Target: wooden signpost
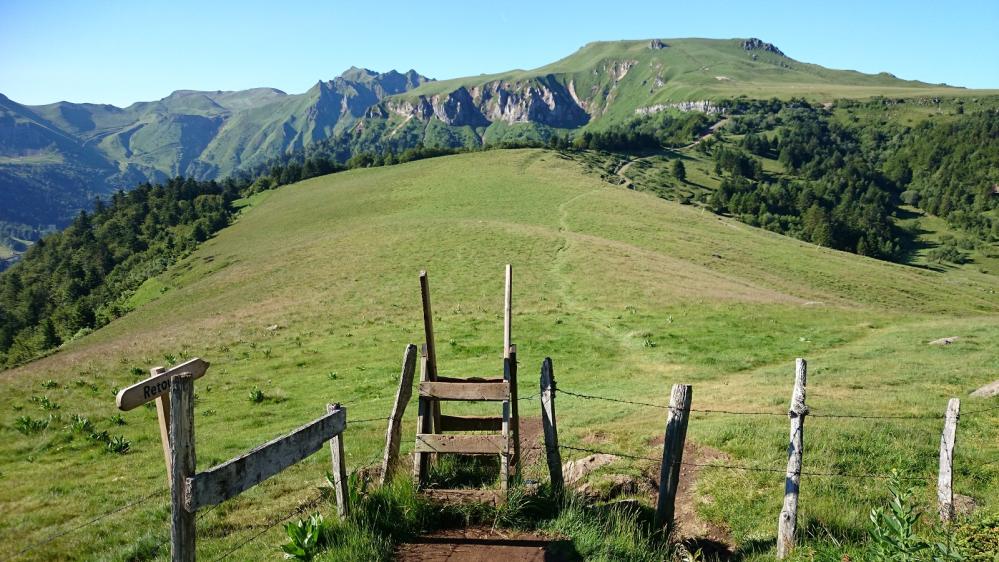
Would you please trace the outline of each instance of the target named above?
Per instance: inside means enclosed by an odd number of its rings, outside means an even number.
[[[172,377],[178,374],[185,373],[190,375],[193,380],[202,377],[207,371],[210,364],[199,358],[195,358],[167,370],[162,367],[155,367],[150,370],[150,377],[138,383],[134,384],[119,391],[116,397],[116,403],[118,408],[123,411],[129,411],[152,400],[156,401],[157,414],[168,482],[172,483],[172,458],[169,432],[171,416],[170,387]]]

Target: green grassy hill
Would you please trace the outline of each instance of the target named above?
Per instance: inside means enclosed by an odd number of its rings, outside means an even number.
[[[7,557],[28,545],[165,486],[155,410],[142,408],[124,414],[122,427],[114,423],[114,391],[143,377],[149,367],[200,356],[213,364],[197,385],[196,424],[198,467],[202,470],[319,416],[328,401],[345,403],[351,420],[388,416],[405,344],[422,341],[418,270],[430,271],[441,372],[450,376],[495,373],[501,368],[503,263],[514,264],[514,340],[519,346],[521,396],[534,394],[541,359],[552,356],[561,389],[665,404],[671,383],[693,383],[695,409],[783,411],[790,395],[795,356],[810,359],[809,404],[815,414],[928,415],[942,413],[948,397],[961,396],[966,412],[995,404],[966,394],[995,377],[999,331],[999,277],[931,271],[824,249],[606,182],[555,152],[514,149],[462,155],[320,177],[256,196],[238,221],[137,292],[136,310],[55,354],[0,376],[0,555]],[[817,472],[884,473],[894,469],[926,480],[917,484],[918,499],[932,507],[940,427],[936,420],[815,419],[809,419],[805,468]],[[704,468],[696,483],[697,513],[729,534],[749,560],[769,559],[783,493],[783,475]],[[200,557],[211,560],[314,493],[329,465],[325,451],[212,512],[198,522]],[[169,507],[165,494],[25,556],[35,560],[165,559]],[[559,396],[559,426],[563,442],[654,457],[664,421],[660,409],[582,399]],[[867,512],[888,495],[882,481],[805,477],[800,518],[807,545],[842,543],[849,553],[867,526]],[[784,469],[787,422],[782,416],[695,415],[687,439],[715,450],[733,464]],[[999,470],[994,430],[999,410],[961,418],[955,491],[971,496],[990,514],[999,510]],[[351,426],[344,438],[351,471],[380,460],[385,428],[378,422]],[[67,428],[75,414],[88,417],[96,429],[129,439],[132,451],[120,457]],[[275,560],[282,533],[277,527],[239,554],[243,560]],[[602,472],[639,474],[655,469],[648,461],[619,461]],[[47,428],[23,434],[21,416],[49,420]],[[412,449],[415,406],[409,406],[403,452]],[[928,340],[960,335],[952,346],[930,346]],[[521,416],[537,417],[537,402],[524,401]],[[247,399],[255,387],[266,397],[258,404]]]

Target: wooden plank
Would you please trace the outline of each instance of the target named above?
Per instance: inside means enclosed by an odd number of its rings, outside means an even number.
[[[435,382],[460,383],[502,383],[507,379],[500,377],[487,378],[481,377],[468,377],[464,378],[458,377],[450,377],[438,376]]]
[[[417,349],[415,345],[409,344],[405,349],[399,385],[393,409],[390,415],[386,436],[386,443],[382,466],[381,484],[384,485],[391,480],[397,467],[401,443],[402,424],[402,417],[411,398],[413,389],[413,380],[415,372]]]
[[[261,482],[319,450],[327,442],[346,428],[346,409],[340,408],[283,436],[270,441],[242,455],[195,475],[192,479],[194,492],[190,509],[194,510],[206,506],[215,505]]]
[[[785,480],[785,498],[778,525],[777,558],[782,560],[789,555],[795,544],[796,524],[803,449],[803,425],[807,409],[805,402],[806,394],[807,362],[801,358],[796,359],[795,382],[788,414],[790,421],[790,428],[788,452],[788,462]]]
[[[170,433],[172,474],[171,489],[171,561],[176,562],[194,562],[196,546],[195,508],[190,507],[187,502],[191,499],[190,476],[194,474],[196,467],[194,425],[194,374],[176,374],[170,379],[171,407],[171,420]]]
[[[503,346],[504,354],[504,358],[508,358],[510,352],[512,332],[512,268],[511,264],[507,264],[505,270],[505,285],[504,308],[504,341]]]
[[[504,377],[510,382],[510,391],[511,421],[510,425],[512,444],[512,454],[511,461],[515,469],[516,474],[520,475],[520,444],[519,437],[520,433],[518,392],[517,383],[517,356],[516,345],[511,344],[509,348],[510,352],[510,356],[505,360],[504,371]]]
[[[120,410],[128,411],[154,399],[170,390],[170,380],[172,376],[182,373],[191,373],[194,379],[200,378],[206,373],[209,363],[199,358],[195,358],[163,372],[159,367],[160,372],[140,382],[120,390],[116,397],[116,404]]]
[[[333,435],[329,442],[331,453],[331,473],[333,477],[333,485],[337,503],[337,513],[342,520],[349,515],[349,495],[347,487],[348,483],[342,431]],[[333,415],[343,412],[345,418],[345,411],[340,404],[327,404],[327,415]]]
[[[509,445],[510,429],[510,402],[507,400],[502,403],[502,433],[503,447],[500,458],[500,472],[499,477],[501,490],[505,491],[509,490],[510,463],[510,449]]]
[[[426,270],[420,272],[421,294],[425,335],[426,340],[425,345],[425,350],[427,357],[427,372],[429,381],[437,381],[438,369],[430,297],[429,281]],[[432,419],[432,432],[439,432],[440,418],[440,407],[438,403],[432,402],[429,406]]]
[[[500,435],[454,435],[432,434],[417,434],[415,451],[426,453],[450,453],[473,454],[505,454],[507,439]]]
[[[156,399],[157,416],[160,433],[161,443],[164,455],[168,485],[172,487],[172,454],[170,446],[170,393],[166,392],[159,395]],[[153,367],[150,371],[151,376],[156,376],[166,371],[161,367]]]
[[[505,496],[502,491],[489,489],[470,488],[472,489],[428,489],[422,490],[422,494],[431,499],[437,502],[450,504],[467,503],[482,503],[497,506],[501,504]]]
[[[956,433],[960,410],[960,399],[952,398],[948,402],[945,414],[945,422],[941,437],[940,446],[938,485],[938,499],[940,520],[944,523],[950,523],[954,517],[952,477],[953,479],[953,456],[956,443]]]
[[[664,441],[656,515],[658,523],[667,527],[667,537],[672,532],[674,523],[675,505],[675,498],[678,490],[684,444],[692,398],[692,386],[682,384],[674,384],[671,391],[670,405],[668,410]]]
[[[439,400],[462,401],[503,401],[509,399],[510,391],[510,384],[505,381],[501,383],[470,383],[462,384],[439,382],[421,382],[419,388],[420,396]]]
[[[502,417],[498,416],[463,416],[441,415],[441,431],[488,431],[499,432],[502,428]]]
[[[418,400],[417,425],[416,434],[427,434],[433,432],[431,425],[431,400],[420,396]],[[413,478],[415,485],[419,489],[427,479],[429,468],[429,455],[415,451],[414,456]],[[426,344],[421,348],[420,369],[420,380],[422,384],[428,381],[428,361],[426,349]]]
[[[550,473],[550,480],[553,492],[558,495],[564,491],[564,480],[562,470],[562,464],[558,440],[555,406],[556,385],[551,358],[545,358],[542,364],[540,386],[541,396],[542,423],[544,435],[547,465]]]

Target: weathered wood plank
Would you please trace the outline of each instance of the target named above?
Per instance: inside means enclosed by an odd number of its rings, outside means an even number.
[[[938,500],[940,520],[944,523],[952,522],[954,515],[952,479],[953,475],[953,456],[956,443],[956,433],[960,412],[960,399],[953,398],[948,401],[940,444],[938,487]]]
[[[505,381],[500,383],[468,383],[462,384],[438,382],[421,382],[419,388],[420,396],[440,400],[463,401],[501,401],[508,400],[510,396],[510,384]]]
[[[430,297],[429,280],[426,270],[420,272],[421,294],[425,335],[426,339],[425,350],[427,357],[427,376],[429,381],[437,381],[438,369]],[[430,410],[429,414],[433,418],[431,432],[439,432],[440,418],[440,405],[434,402],[429,405]]]
[[[170,380],[171,408],[170,419],[171,464],[173,468],[171,476],[171,561],[176,562],[195,562],[196,542],[195,508],[190,507],[188,503],[191,498],[190,477],[196,470],[194,424],[194,375],[185,373],[173,376]]]
[[[674,384],[671,391],[671,396],[666,425],[659,488],[659,494],[656,512],[656,518],[660,525],[665,525],[671,533],[674,522],[675,498],[678,490],[684,444],[692,398],[692,386],[682,384]]]
[[[441,415],[441,431],[490,431],[499,432],[502,428],[502,417],[498,416],[463,416]]]
[[[545,358],[542,364],[540,386],[541,396],[542,423],[544,435],[547,465],[549,470],[552,489],[556,495],[561,494],[564,489],[564,479],[562,469],[562,463],[558,440],[555,405],[556,385],[551,358]]]
[[[397,467],[401,443],[402,424],[402,418],[413,391],[413,380],[415,372],[417,349],[415,345],[409,344],[406,348],[404,353],[402,371],[395,401],[389,420],[386,436],[386,443],[382,466],[381,485],[390,481]]]
[[[116,397],[116,404],[120,410],[128,411],[154,399],[170,390],[170,380],[172,376],[182,373],[189,373],[196,379],[204,375],[209,367],[209,363],[199,358],[195,358],[163,372],[161,368],[153,369],[161,371],[149,378],[120,390]]]
[[[790,421],[790,430],[788,452],[788,462],[785,480],[785,494],[783,507],[779,517],[777,548],[777,558],[782,559],[789,555],[795,544],[796,524],[803,449],[803,423],[808,410],[805,403],[806,395],[807,362],[801,358],[796,359],[795,382],[788,414]]]
[[[161,443],[164,455],[168,485],[172,487],[172,454],[170,446],[170,393],[166,392],[159,395],[156,399],[156,404],[157,416],[160,433]],[[161,367],[153,367],[150,371],[151,376],[156,376],[166,371]]]
[[[503,346],[504,354],[504,358],[509,358],[512,334],[512,268],[511,264],[507,264],[505,270],[505,285],[504,308],[504,341]]]
[[[268,442],[246,453],[198,474],[192,477],[194,493],[189,508],[193,510],[203,507],[217,504],[265,480],[291,465],[318,451],[324,443],[344,430],[346,426],[346,409],[340,408],[283,436]]]
[[[510,354],[504,363],[504,377],[509,381],[510,387],[510,406],[511,410],[510,431],[510,436],[512,443],[512,451],[511,462],[517,475],[520,475],[520,427],[517,379],[517,352],[515,343],[509,346]]]
[[[500,435],[454,435],[432,434],[419,434],[416,438],[415,451],[426,453],[451,453],[474,454],[506,454],[507,439]]]
[[[501,490],[471,488],[473,489],[428,489],[422,490],[422,494],[429,498],[438,502],[450,504],[463,503],[482,503],[497,506],[501,504],[505,496]]]
[[[342,520],[349,515],[349,495],[347,487],[348,483],[342,431],[333,435],[329,442],[331,453],[331,473],[333,477],[333,485],[337,503],[337,511],[339,516]],[[332,415],[345,411],[340,404],[327,404],[327,414]]]
[[[416,432],[418,435],[432,433],[431,420],[431,412],[430,399],[419,396],[418,401],[417,424]],[[414,456],[413,479],[418,489],[422,486],[428,476],[429,466],[429,455],[415,451]],[[421,384],[428,382],[428,360],[427,356],[426,345],[421,348],[420,367],[420,378]]]

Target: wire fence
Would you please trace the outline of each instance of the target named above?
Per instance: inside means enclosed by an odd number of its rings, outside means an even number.
[[[274,519],[264,524],[263,528],[225,551],[219,556],[213,559],[215,562],[224,560],[248,545],[252,543],[277,526],[304,512],[317,506],[324,496],[323,492],[320,493],[303,503],[295,507],[292,511]]]

